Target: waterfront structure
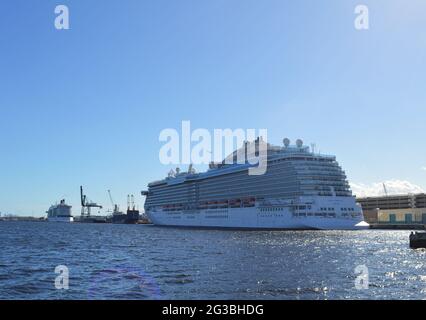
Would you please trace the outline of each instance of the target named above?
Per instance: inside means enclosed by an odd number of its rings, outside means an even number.
[[[270,145],[258,138],[255,142],[247,142],[219,163],[211,163],[208,171],[197,174],[191,165],[187,172],[171,172],[167,178],[150,183],[147,190],[141,193],[146,196],[145,211],[151,221],[157,225],[203,227],[285,229],[356,229],[362,227],[363,217],[361,206],[357,204],[349,186],[346,175],[333,155],[325,155],[312,152],[301,140],[297,140],[296,145],[291,145],[288,139],[283,140],[284,146]],[[266,157],[260,160],[266,161],[267,169],[263,175],[249,175],[249,169],[255,166],[251,161],[257,152],[249,154],[249,150],[259,150],[261,142],[266,144]],[[245,162],[236,161],[241,154],[245,154]]]
[[[413,225],[417,224],[424,225],[426,224],[426,194],[422,193],[420,194],[411,194],[395,195],[371,197],[357,198],[357,202],[361,204],[365,215],[368,219],[366,220],[371,223],[395,225],[403,225],[401,224]]]

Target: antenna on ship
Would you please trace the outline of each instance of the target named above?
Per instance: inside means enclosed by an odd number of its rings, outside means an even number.
[[[171,169],[168,174],[169,179],[170,178],[175,176],[175,173],[173,169]]]
[[[288,148],[290,144],[290,140],[288,138],[284,138],[283,141],[283,145],[284,143],[285,148]]]
[[[128,210],[135,210],[134,194],[133,196],[133,194],[131,195],[127,195],[127,204]]]
[[[188,171],[189,174],[195,174],[196,172],[194,168],[192,162],[189,166]]]

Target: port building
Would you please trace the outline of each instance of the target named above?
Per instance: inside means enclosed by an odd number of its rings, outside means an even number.
[[[357,198],[357,202],[362,206],[366,221],[371,224],[388,225],[426,225],[426,196],[425,192],[420,194],[393,195],[372,197]]]

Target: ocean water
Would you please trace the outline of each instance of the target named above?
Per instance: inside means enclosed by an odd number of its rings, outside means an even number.
[[[426,250],[411,250],[408,245],[409,231],[366,230],[362,231],[239,231],[168,228],[144,225],[79,224],[65,224],[26,222],[0,222],[0,299],[348,299],[422,299],[426,297]],[[59,265],[67,266],[69,274],[68,290],[55,288],[55,280],[58,275],[54,269]],[[368,284],[359,285],[360,271],[368,273]]]

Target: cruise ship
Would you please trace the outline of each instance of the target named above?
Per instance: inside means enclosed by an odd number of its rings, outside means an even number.
[[[60,200],[60,204],[52,205],[46,213],[47,213],[47,220],[50,222],[73,222],[74,220],[73,215],[72,217],[71,210],[72,206],[66,204],[64,200]]]
[[[298,138],[295,145],[290,145],[289,139],[284,139],[281,147],[264,142],[260,137],[254,141],[245,143],[220,163],[211,163],[207,172],[196,173],[191,165],[187,172],[171,171],[165,179],[149,183],[147,191],[142,191],[142,195],[146,196],[145,211],[151,221],[156,225],[169,226],[252,229],[292,229],[349,230],[365,228],[369,225],[364,222],[362,209],[353,196],[345,173],[336,160],[335,156],[315,153]],[[247,150],[255,150],[258,143],[266,143],[266,173],[259,175],[250,175],[249,170],[253,165]],[[246,154],[245,161],[235,161],[242,152]],[[248,148],[251,143],[255,143],[254,147]]]

